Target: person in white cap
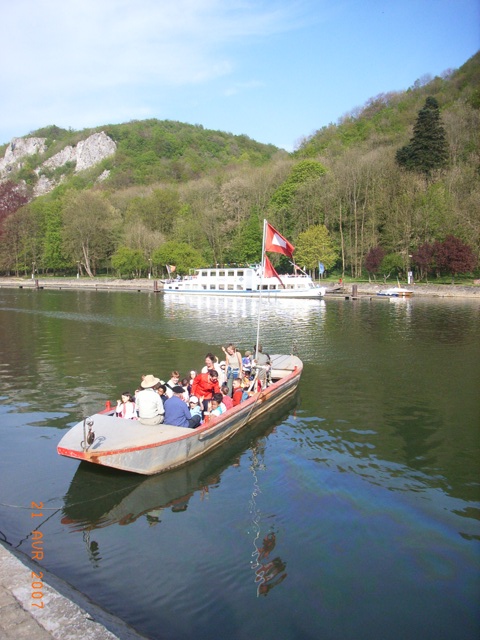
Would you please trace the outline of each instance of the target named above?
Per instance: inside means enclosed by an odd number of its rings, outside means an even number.
[[[145,375],[141,383],[142,390],[136,394],[136,407],[140,423],[147,425],[156,425],[161,424],[164,420],[164,415],[165,411],[163,402],[155,387],[161,384],[161,381],[153,375]]]
[[[202,411],[200,407],[199,399],[196,396],[192,395],[189,399],[189,407],[192,418],[195,416],[199,416],[199,423],[200,425],[203,419]]]

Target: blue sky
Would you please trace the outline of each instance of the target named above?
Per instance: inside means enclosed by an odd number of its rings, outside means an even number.
[[[480,0],[228,0],[19,0],[1,5],[3,59],[0,71],[0,144],[50,124],[76,129],[149,118],[177,120],[237,134],[292,150],[301,138],[338,119],[380,93],[405,90],[421,77],[438,75],[447,69],[458,68],[480,49]]]

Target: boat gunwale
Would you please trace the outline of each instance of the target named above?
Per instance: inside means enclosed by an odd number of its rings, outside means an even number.
[[[303,365],[295,365],[293,370],[286,376],[281,378],[262,391],[258,392],[247,400],[225,412],[219,416],[212,419],[205,424],[195,429],[189,429],[190,432],[182,434],[177,437],[166,440],[158,440],[152,443],[138,446],[119,449],[114,449],[103,451],[79,451],[75,449],[70,449],[57,445],[57,453],[64,456],[86,461],[95,461],[95,458],[99,459],[97,463],[102,464],[100,459],[104,458],[162,447],[195,437],[200,441],[206,437],[210,433],[214,434],[219,429],[236,414],[240,414],[248,409],[253,410],[255,406],[258,402],[263,403],[267,398],[270,393],[294,378],[300,376],[303,368]],[[92,416],[109,414],[112,409],[106,409]]]

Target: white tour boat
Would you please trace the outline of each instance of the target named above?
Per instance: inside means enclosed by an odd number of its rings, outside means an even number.
[[[205,295],[230,296],[241,296],[275,298],[319,298],[325,295],[326,288],[317,286],[309,275],[302,273],[296,276],[292,274],[266,277],[262,275],[262,265],[246,267],[198,268],[193,275],[179,279],[164,281],[163,290],[165,294]]]

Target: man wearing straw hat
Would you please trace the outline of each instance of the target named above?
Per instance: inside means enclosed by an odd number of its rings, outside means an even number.
[[[137,393],[136,398],[136,408],[139,416],[139,420],[142,424],[149,425],[156,425],[161,424],[164,420],[164,405],[160,395],[156,391],[155,387],[160,385],[162,381],[150,374],[143,377],[141,384],[142,390]]]

